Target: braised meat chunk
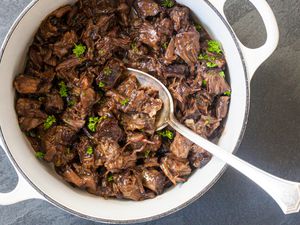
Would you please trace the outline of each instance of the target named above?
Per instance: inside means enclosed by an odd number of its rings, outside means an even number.
[[[161,194],[172,185],[187,181],[193,171],[204,166],[210,161],[211,155],[204,149],[196,145],[169,126],[159,131],[156,126],[164,105],[158,90],[153,87],[140,85],[138,78],[130,73],[130,68],[141,70],[161,81],[169,90],[174,102],[174,113],[179,122],[203,137],[214,141],[222,133],[229,109],[231,90],[227,77],[224,50],[218,40],[212,40],[201,24],[194,20],[191,9],[172,0],[77,0],[52,12],[43,20],[34,37],[28,51],[24,70],[14,78],[13,85],[16,91],[15,109],[20,128],[29,141],[37,158],[46,162],[53,167],[58,175],[72,186],[97,196],[138,201],[153,198]]]

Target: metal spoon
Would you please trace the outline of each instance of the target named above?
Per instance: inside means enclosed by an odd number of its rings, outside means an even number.
[[[249,178],[268,193],[277,203],[285,214],[289,214],[299,212],[300,208],[300,183],[293,182],[279,178],[264,171],[250,164],[221,148],[217,145],[207,140],[181,124],[174,116],[174,106],[172,97],[168,89],[158,80],[152,76],[139,70],[128,68],[129,73],[135,75],[142,86],[151,86],[158,90],[160,98],[163,101],[164,105],[156,125],[158,131],[169,125],[192,142],[205,149],[212,154],[228,164]]]

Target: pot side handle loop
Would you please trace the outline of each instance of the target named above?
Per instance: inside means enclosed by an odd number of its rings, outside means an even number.
[[[246,63],[249,79],[250,81],[254,74],[257,69],[275,50],[278,44],[279,40],[279,32],[278,25],[276,19],[272,10],[268,4],[265,0],[249,0],[257,10],[261,16],[264,23],[266,29],[267,37],[266,41],[261,47],[254,49],[249,48],[245,46],[240,42],[238,38],[237,39],[241,48]],[[225,20],[226,18],[224,11],[224,7],[226,0],[209,0],[218,10],[223,16]]]
[[[43,196],[38,193],[23,177],[17,169],[14,171],[16,171],[18,178],[18,182],[15,188],[11,192],[5,193],[0,193],[0,205],[9,205],[30,199],[40,199],[44,200]],[[7,150],[5,146],[6,146],[3,140],[3,137],[0,128],[0,146],[4,151],[7,155]]]

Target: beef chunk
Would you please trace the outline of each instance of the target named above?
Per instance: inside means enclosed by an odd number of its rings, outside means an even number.
[[[78,39],[76,34],[75,31],[68,31],[62,36],[61,40],[55,43],[53,47],[53,53],[59,57],[61,57],[65,56],[72,47],[77,43]]]
[[[155,1],[151,0],[139,0],[135,1],[135,7],[140,16],[144,17],[144,18],[149,16],[153,16],[157,15],[160,11],[160,7],[159,6]]]
[[[172,143],[170,147],[170,151],[177,157],[180,158],[187,158],[189,152],[193,143],[189,140],[177,132],[173,142]]]
[[[137,78],[134,76],[130,76],[118,86],[117,90],[118,92],[126,97],[131,97],[131,96],[135,90],[136,91],[138,89],[138,85]]]
[[[207,138],[211,136],[214,132],[215,131],[219,128],[221,120],[216,118],[212,116],[206,116],[202,115],[200,120],[199,121],[195,123],[196,122],[192,119],[187,119],[185,122],[186,126],[198,133],[200,135]]]
[[[70,168],[66,168],[64,172],[63,171],[62,175],[66,181],[71,183],[78,187],[82,187],[84,183],[84,182],[81,177],[80,177]]]
[[[157,26],[157,30],[159,34],[159,36],[163,36],[164,35],[168,36],[172,36],[174,30],[173,25],[173,23],[171,19],[167,18],[164,18],[158,22]]]
[[[135,152],[134,152],[130,154],[126,153],[121,155],[114,160],[110,161],[106,161],[104,165],[108,171],[115,172],[122,170],[128,169],[129,168],[133,168],[136,164],[137,157]]]
[[[139,40],[145,44],[156,50],[160,49],[159,48],[158,45],[160,41],[160,39],[158,35],[157,31],[154,26],[150,23],[146,21],[144,21],[144,22],[141,26],[139,32]]]
[[[70,145],[73,138],[75,134],[75,131],[66,126],[54,126],[50,128],[42,138],[42,145],[46,153],[45,157],[43,158],[47,161],[52,161],[57,152],[61,151],[65,151],[68,145]]]
[[[27,98],[19,98],[17,101],[16,105],[16,109],[17,113],[19,116],[30,117],[42,118],[44,119],[48,116],[40,110],[41,104],[43,104],[39,101]]]
[[[177,32],[181,30],[185,30],[188,26],[189,24],[190,26],[189,18],[190,10],[186,7],[176,6],[174,6],[170,13],[170,17],[174,23],[174,28]]]
[[[130,174],[130,172],[126,172],[126,173],[119,175],[117,179],[116,178],[116,183],[118,187],[124,198],[129,199],[131,199],[137,201],[145,199],[145,191],[142,185],[142,182],[139,177]]]
[[[164,173],[175,186],[177,182],[184,182],[186,179],[182,177],[189,175],[191,173],[191,169],[189,165],[189,162],[185,159],[179,159],[171,155],[162,158],[160,166],[162,170]]]
[[[38,92],[41,81],[39,78],[23,75],[17,76],[14,82],[14,86],[19,93],[24,94],[34,94]]]
[[[120,60],[116,59],[113,59],[108,62],[100,73],[100,74],[97,78],[97,83],[103,82],[104,86],[103,88],[106,90],[113,88],[116,83],[122,74],[125,70],[125,66],[124,65]]]
[[[57,64],[56,71],[60,72],[63,71],[68,71],[74,68],[79,65],[83,62],[83,59],[81,58],[69,58],[62,62],[58,65]]]
[[[50,14],[50,16],[55,16],[56,18],[60,18],[64,16],[66,14],[72,10],[72,6],[68,5],[64,5],[66,6],[63,6],[57,9]]]
[[[189,154],[188,158],[191,165],[192,166],[195,168],[199,168],[203,166],[210,160],[211,156],[211,154],[206,151],[202,148],[196,145],[193,145]]]
[[[127,3],[127,0],[121,0],[119,1],[119,5],[117,9],[117,10],[121,19],[121,25],[125,26],[129,26],[129,20],[130,8]]]
[[[226,117],[227,116],[229,100],[230,100],[230,97],[226,96],[222,96],[217,100],[216,109],[216,116],[218,119],[222,119]]]
[[[121,128],[119,127],[118,122],[115,118],[111,117],[113,118],[107,118],[103,120],[98,124],[96,128],[96,132],[94,135],[95,138],[100,139],[104,137],[108,138],[112,138],[114,140],[118,142],[120,140],[121,140],[124,134]]]
[[[230,90],[230,87],[224,78],[220,76],[218,72],[214,71],[210,72],[207,79],[207,90],[209,94],[218,95],[222,94],[227,91]]]
[[[91,109],[91,107],[95,104],[96,100],[96,95],[95,91],[91,88],[87,87],[89,88],[81,90],[80,99],[80,101],[72,107],[68,108],[67,109],[62,116],[63,121],[73,128],[73,129],[78,130],[83,127],[85,123],[85,119]]]
[[[189,32],[180,33],[176,35],[175,40],[175,53],[179,56],[191,67],[191,71],[194,71],[194,66],[196,62],[197,64],[197,59],[200,49],[200,45],[199,41],[200,37],[199,33],[196,31],[187,31]]]
[[[182,110],[185,108],[185,104],[187,103],[187,98],[191,92],[191,90],[183,79],[178,80],[180,81],[174,80],[172,84],[170,84],[169,89],[174,99],[175,98],[180,104],[180,106]]]
[[[52,93],[48,95],[47,95],[45,104],[45,108],[46,112],[50,113],[51,114],[56,113],[60,113],[62,112],[64,108],[64,104],[63,100],[59,94],[57,93]]]
[[[41,104],[39,101],[30,99],[22,98],[21,98],[17,100],[16,107],[17,114],[21,117],[19,117],[19,122],[20,126],[23,131],[29,131],[37,127],[43,123],[47,117],[47,114],[46,114],[40,110]]]
[[[141,171],[142,178],[142,182],[145,187],[148,188],[158,194],[160,194],[162,193],[166,182],[166,178],[162,173],[155,169],[152,169],[142,168],[142,173]]]
[[[99,140],[95,152],[96,162],[98,159],[99,165],[104,165],[104,162],[109,161],[114,161],[120,154],[121,156],[121,149],[117,141],[110,137],[104,137]]]
[[[178,77],[176,78],[181,78],[186,77],[189,72],[187,66],[180,64],[173,64],[175,65],[170,65],[164,68],[163,71],[164,77],[169,78]]]
[[[164,62],[167,64],[170,64],[177,59],[177,55],[175,53],[175,40],[176,39],[172,38],[168,45],[167,49],[166,50],[164,58]]]
[[[124,127],[126,131],[144,130],[145,132],[149,133],[153,133],[155,130],[155,118],[149,116],[149,115],[142,113],[133,113],[131,114],[123,114],[122,117],[122,124]]]
[[[94,156],[93,152],[90,152],[87,150],[91,149],[93,150],[92,146],[88,138],[84,136],[80,138],[80,142],[76,145],[76,150],[78,151],[79,159],[80,157],[80,162],[83,168],[86,169],[90,169],[94,168]]]
[[[20,128],[24,131],[29,131],[37,127],[42,124],[45,120],[41,118],[33,118],[25,117],[21,117],[19,118],[19,122]]]

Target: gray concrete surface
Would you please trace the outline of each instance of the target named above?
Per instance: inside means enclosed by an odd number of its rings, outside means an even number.
[[[259,167],[284,178],[300,182],[300,72],[300,0],[268,0],[276,15],[281,33],[279,46],[275,53],[259,68],[251,84],[251,109],[247,130],[242,144],[237,155]],[[250,181],[234,170],[229,168],[214,187],[199,200],[177,213],[159,220],[146,223],[142,225],[226,225],[300,225],[300,214],[284,216],[274,202],[261,190]],[[33,200],[9,206],[0,206],[0,225],[27,225],[44,224],[63,225],[79,224],[83,225],[96,223],[81,219],[66,213],[43,201]],[[229,0],[226,5],[227,16],[242,41],[249,46],[256,47],[265,41],[265,35],[264,28],[257,13],[246,0]],[[2,42],[6,33],[14,20],[30,0],[0,0],[0,42]],[[6,192],[11,190],[17,181],[16,175],[2,150],[0,150],[0,192]]]

